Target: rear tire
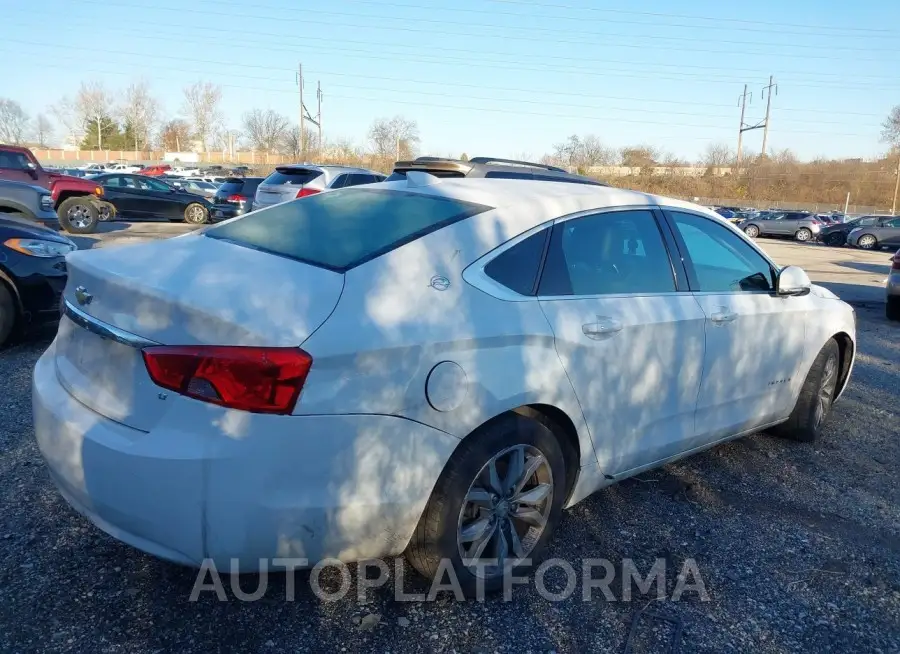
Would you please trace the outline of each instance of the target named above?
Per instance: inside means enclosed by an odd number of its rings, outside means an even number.
[[[812,231],[806,228],[800,228],[795,234],[795,240],[802,242],[809,242],[812,237]]]
[[[759,227],[755,225],[749,225],[743,229],[744,232],[748,237],[753,238],[757,238],[760,233]]]
[[[68,232],[78,234],[90,234],[96,231],[99,221],[99,211],[97,207],[88,196],[75,196],[67,199],[60,204],[57,210],[59,221],[63,228]]]
[[[846,242],[846,235],[842,232],[834,232],[836,233],[828,234],[823,240],[824,244],[828,246],[835,247],[839,247],[843,246]]]
[[[857,245],[860,249],[869,250],[875,250],[878,246],[877,238],[873,235],[869,234],[864,234],[857,239]]]
[[[893,296],[887,298],[886,311],[886,316],[888,320],[895,321],[900,321],[900,297]]]
[[[209,212],[204,206],[198,203],[191,203],[186,208],[184,212],[184,219],[187,224],[200,225],[206,223],[209,218]]]
[[[6,284],[0,281],[0,348],[5,344],[12,334],[17,321],[18,313],[15,299]]]
[[[788,420],[772,430],[776,435],[804,442],[812,442],[820,436],[824,422],[831,408],[835,396],[840,374],[840,353],[838,343],[831,338],[816,357],[804,383],[795,406]]]
[[[558,440],[547,426],[536,420],[514,413],[507,413],[492,421],[464,440],[457,448],[437,482],[406,551],[406,556],[412,566],[427,579],[434,579],[441,569],[441,560],[448,560],[463,592],[467,597],[476,597],[480,587],[488,594],[502,590],[505,575],[525,571],[526,566],[514,562],[524,558],[533,562],[541,556],[560,519],[566,491],[566,474],[564,456]],[[464,562],[462,548],[472,552],[478,548],[478,543],[483,543],[480,554],[472,554],[472,559],[484,562],[497,556],[495,548],[506,547],[511,555],[504,569],[481,570],[486,574],[479,579],[473,567]],[[539,502],[522,502],[515,499],[534,492],[551,494]],[[490,533],[487,537],[470,538],[472,531],[481,521],[486,525],[479,533]],[[536,466],[530,476],[511,473],[512,480],[507,480],[507,473],[516,468],[530,470]],[[494,487],[490,483],[490,463],[495,463]],[[522,451],[519,464],[514,464],[512,457]],[[513,484],[521,490],[517,493],[506,493]],[[528,524],[519,516],[528,513]]]

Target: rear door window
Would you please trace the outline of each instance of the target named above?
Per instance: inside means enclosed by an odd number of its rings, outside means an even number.
[[[321,170],[285,168],[278,168],[266,178],[264,183],[268,185],[296,185],[301,186],[315,179],[323,174]]]
[[[484,269],[485,274],[504,286],[517,293],[528,296],[534,295],[536,281],[548,234],[550,228],[545,228],[523,240],[500,254],[486,265]]]
[[[204,235],[268,252],[339,272],[343,272],[434,231],[488,210],[492,207],[443,197],[402,191],[358,188],[350,188],[341,193],[324,193],[310,196],[299,202],[288,202],[257,211],[233,222],[209,228]]]

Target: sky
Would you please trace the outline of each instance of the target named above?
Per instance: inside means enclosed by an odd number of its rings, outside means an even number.
[[[900,3],[895,0],[757,0],[750,4],[712,0],[634,0],[626,3],[603,0],[328,0],[316,2],[301,0],[48,0],[33,4],[16,0],[0,0],[5,35],[0,42],[0,96],[18,101],[31,116],[44,111],[64,95],[74,96],[81,82],[97,80],[114,92],[144,79],[171,117],[182,111],[184,86],[200,80],[221,84],[226,126],[239,130],[243,113],[255,108],[272,109],[298,120],[297,66],[303,63],[305,103],[314,114],[316,82],[323,87],[323,127],[326,139],[348,138],[362,145],[373,119],[401,115],[418,122],[424,154],[538,158],[571,135],[594,134],[612,148],[645,143],[694,162],[711,142],[736,146],[740,112],[738,101],[746,83],[752,95],[744,121],[754,125],[764,117],[766,101],[761,92],[772,74],[778,86],[772,101],[769,142],[773,150],[789,148],[801,157],[873,157],[887,149],[879,140],[882,122],[900,97]],[[763,130],[745,133],[744,148],[759,152]]]

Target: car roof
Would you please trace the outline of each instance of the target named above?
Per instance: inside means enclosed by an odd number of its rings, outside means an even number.
[[[426,171],[432,170],[450,174],[444,176],[457,177],[484,177],[491,173],[521,173],[526,172],[547,177],[557,177],[590,185],[607,185],[603,181],[577,174],[556,166],[532,162],[492,157],[474,157],[466,161],[455,159],[427,156],[421,156],[413,160],[397,161],[393,168],[393,173],[405,173],[409,171]],[[553,181],[543,179],[539,181]]]
[[[496,178],[437,178],[421,172],[422,177],[414,179],[412,185],[409,179],[376,183],[357,188],[394,190],[454,198],[492,207],[496,210],[473,216],[474,220],[497,220],[500,216],[507,227],[507,239],[552,219],[584,211],[645,206],[662,206],[685,209],[705,215],[730,228],[735,229],[717,213],[699,205],[677,199],[603,185],[590,185],[527,180],[512,180]],[[417,180],[424,178],[426,185],[418,185]]]

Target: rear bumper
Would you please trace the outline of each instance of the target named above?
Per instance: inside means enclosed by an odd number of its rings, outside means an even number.
[[[886,295],[892,297],[900,297],[900,271],[892,271],[887,278],[886,287]]]
[[[269,416],[232,411],[177,396],[151,432],[138,431],[104,418],[76,400],[58,383],[52,345],[34,368],[33,409],[37,441],[52,477],[67,501],[102,530],[130,545],[158,557],[189,565],[199,565],[205,557],[213,560],[219,569],[259,570],[260,560],[278,557],[307,558],[310,566],[329,556],[347,561],[398,554],[405,549],[438,477],[459,441],[455,437],[415,422],[391,416]]]
[[[249,213],[250,210],[249,201],[246,206],[242,208],[232,204],[214,204],[210,206],[209,211],[210,219],[214,222],[222,221],[225,220]]]

